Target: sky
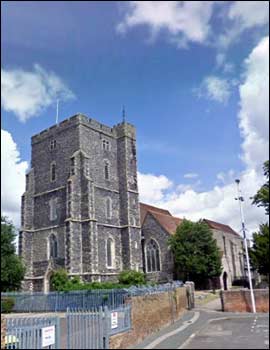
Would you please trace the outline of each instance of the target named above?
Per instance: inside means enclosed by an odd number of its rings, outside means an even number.
[[[25,187],[25,176],[30,166],[31,136],[55,124],[56,102],[59,98],[59,121],[63,120],[79,112],[110,126],[117,124],[122,120],[122,110],[124,104],[127,121],[136,126],[137,134],[139,192],[141,201],[168,209],[173,215],[193,220],[206,218],[229,225],[239,233],[241,226],[235,181],[239,177],[244,198],[245,219],[249,237],[267,219],[263,209],[252,205],[250,199],[264,182],[262,165],[269,157],[269,6],[268,1],[99,1],[55,1],[51,2],[1,1],[2,30],[1,35],[1,173],[1,209],[19,228],[20,222],[20,199]]]

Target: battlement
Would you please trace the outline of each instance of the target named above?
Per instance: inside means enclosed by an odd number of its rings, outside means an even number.
[[[81,124],[85,125],[97,131],[99,131],[112,137],[121,137],[125,135],[130,137],[135,138],[135,127],[128,123],[119,123],[111,127],[101,123],[94,119],[90,118],[83,114],[79,113],[70,117],[44,130],[39,133],[32,136],[32,144],[41,141],[49,136],[53,133],[57,133],[68,127],[76,125]]]

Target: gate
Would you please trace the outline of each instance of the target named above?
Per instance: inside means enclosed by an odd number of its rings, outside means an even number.
[[[22,317],[18,318],[6,318],[7,326],[5,341],[5,348],[8,349],[60,349],[60,326],[58,317]]]
[[[108,349],[109,342],[107,329],[106,324],[106,318],[104,309],[100,308],[99,309],[87,310],[67,310],[67,349]]]
[[[112,335],[129,330],[131,327],[131,305],[123,305],[120,307],[109,310],[108,307],[100,307],[99,309],[85,310],[67,310],[67,349],[109,349],[109,337]]]

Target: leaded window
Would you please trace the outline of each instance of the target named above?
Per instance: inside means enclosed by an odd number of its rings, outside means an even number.
[[[146,248],[146,258],[147,272],[153,272],[160,271],[160,254],[158,245],[152,238],[147,245]]]

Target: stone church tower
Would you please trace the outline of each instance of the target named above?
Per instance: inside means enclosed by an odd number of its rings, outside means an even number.
[[[114,280],[122,269],[142,270],[141,232],[137,182],[136,140],[135,127],[125,121],[111,128],[81,114],[78,114],[51,127],[32,137],[32,153],[31,168],[26,177],[26,190],[22,197],[21,230],[19,240],[19,252],[28,268],[23,285],[23,290],[48,291],[51,273],[58,268],[64,267],[70,276],[77,276],[86,281],[95,281]]]

